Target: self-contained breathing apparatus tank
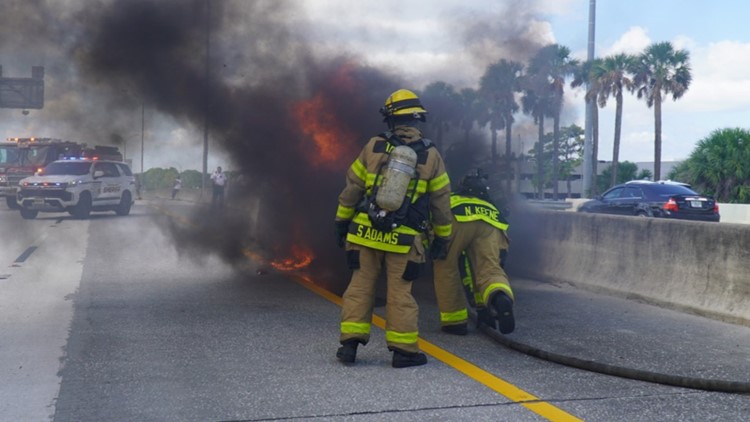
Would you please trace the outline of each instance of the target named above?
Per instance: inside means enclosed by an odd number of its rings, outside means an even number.
[[[374,228],[384,232],[390,232],[406,220],[409,211],[410,199],[407,195],[410,181],[417,176],[416,167],[418,156],[415,150],[410,146],[402,145],[394,148],[389,155],[389,157],[376,178],[373,194],[367,202],[367,214]],[[377,180],[382,177],[382,181],[379,185]]]
[[[380,208],[387,211],[393,212],[398,210],[402,205],[406,196],[409,184],[416,172],[417,156],[416,152],[409,146],[402,145],[395,147],[391,153],[383,171],[382,183],[378,189],[375,201]]]

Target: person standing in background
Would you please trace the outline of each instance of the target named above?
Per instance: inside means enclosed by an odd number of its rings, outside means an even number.
[[[171,196],[172,200],[176,199],[176,197],[180,190],[182,186],[182,182],[179,173],[175,179],[173,187]]]
[[[223,208],[224,202],[224,194],[226,182],[226,176],[223,172],[221,166],[218,166],[216,170],[210,177],[212,184],[213,188],[212,201],[212,208]]]

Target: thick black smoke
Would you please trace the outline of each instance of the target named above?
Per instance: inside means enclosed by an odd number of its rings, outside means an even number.
[[[94,16],[85,17],[97,23],[90,33],[90,43],[82,57],[83,68],[102,83],[123,87],[144,97],[146,101],[165,113],[200,125],[206,118],[211,138],[233,159],[232,167],[243,175],[232,185],[233,198],[245,198],[249,209],[258,204],[257,222],[250,214],[227,211],[221,216],[203,215],[199,220],[210,223],[198,228],[173,228],[179,243],[186,247],[218,252],[229,261],[239,259],[251,239],[266,248],[272,257],[285,258],[306,249],[315,255],[314,268],[328,269],[341,268],[342,252],[335,247],[332,224],[345,171],[366,139],[384,129],[376,112],[388,94],[399,87],[394,77],[358,64],[351,58],[318,59],[304,48],[304,44],[275,19],[288,12],[285,2],[211,2],[211,11],[207,10],[205,1],[162,1],[119,1]],[[320,119],[334,116],[328,123],[342,135],[334,139],[335,150],[342,152],[333,158],[322,159],[319,146],[301,126],[299,109],[305,105],[309,117]],[[228,41],[229,45],[214,41],[206,85],[206,32]],[[235,73],[247,75],[245,79],[236,84],[217,71],[227,66],[238,68]],[[225,38],[238,31],[242,32],[242,42]]]
[[[360,58],[344,54],[334,57],[318,55],[306,40],[304,22],[294,2],[225,0],[31,1],[9,0],[0,19],[0,51],[47,67],[47,100],[45,106],[48,127],[56,121],[61,133],[80,133],[85,141],[89,135],[105,141],[123,142],[133,125],[133,111],[143,106],[192,130],[207,125],[212,147],[218,147],[232,160],[231,167],[242,175],[231,187],[233,204],[238,205],[218,218],[208,215],[195,216],[200,225],[186,229],[175,226],[171,231],[180,250],[217,253],[231,262],[243,259],[242,248],[264,248],[270,257],[285,258],[309,249],[316,257],[312,268],[337,285],[346,274],[342,262],[342,251],[335,247],[332,222],[345,171],[366,139],[385,129],[377,112],[387,95],[400,87],[418,90],[432,81],[420,81],[420,86],[406,86],[399,76],[364,65]],[[490,63],[502,58],[524,61],[526,57],[508,56],[540,44],[536,35],[527,33],[522,22],[533,16],[516,4],[517,18],[500,20],[485,16],[453,19],[477,63]],[[316,119],[342,134],[334,139],[336,154],[326,157],[313,132],[303,127],[300,117]],[[454,148],[450,158],[454,163],[471,162],[460,149]],[[486,47],[502,43],[501,54]],[[445,156],[451,143],[446,139],[441,146]],[[425,103],[437,111],[441,105]],[[33,59],[40,56],[45,58],[41,64]],[[451,135],[463,139],[458,130]]]

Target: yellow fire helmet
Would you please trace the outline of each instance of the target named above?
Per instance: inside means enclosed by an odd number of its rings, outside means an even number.
[[[391,94],[386,100],[384,106],[380,110],[381,114],[387,119],[393,117],[410,117],[419,120],[424,121],[427,113],[426,109],[422,105],[418,96],[412,91],[405,89],[399,89]]]

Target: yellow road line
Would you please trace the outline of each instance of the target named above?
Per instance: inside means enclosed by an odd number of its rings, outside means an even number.
[[[513,401],[520,404],[535,413],[551,421],[569,422],[582,420],[526,392],[510,383],[443,349],[421,338],[417,342],[421,350],[492,390]],[[340,306],[342,301],[340,297],[316,285],[308,276],[290,274],[297,283],[336,304]],[[373,315],[373,324],[385,331],[385,320],[377,315]]]
[[[417,341],[421,350],[474,380],[514,402],[518,403],[535,413],[551,421],[562,422],[582,421],[582,420],[548,403],[504,380],[453,354],[421,338]],[[342,299],[329,291],[316,285],[310,277],[297,274],[289,273],[288,275],[297,283],[341,307]],[[266,262],[261,256],[243,247],[242,253],[247,257],[258,262]],[[159,207],[151,206],[159,211],[166,214],[184,224],[192,225],[189,220],[175,215]],[[385,320],[377,315],[373,315],[373,324],[379,328],[385,331]]]

